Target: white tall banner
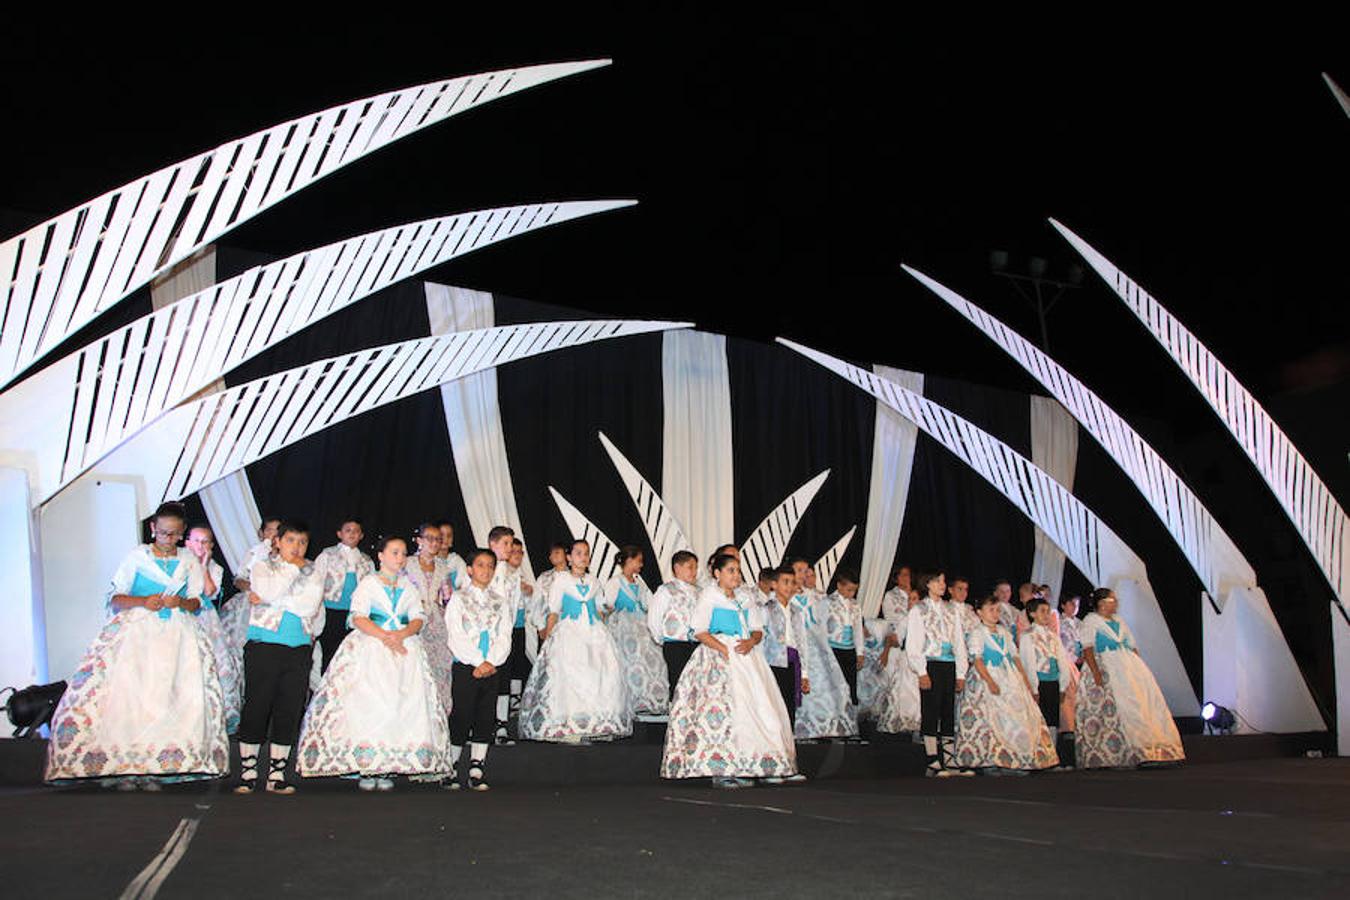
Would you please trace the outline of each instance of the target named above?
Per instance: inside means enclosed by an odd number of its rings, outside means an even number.
[[[0,467],[0,531],[5,537],[0,543],[0,617],[6,625],[0,632],[0,688],[11,687],[21,689],[32,683],[46,683],[48,675],[41,570],[37,557],[37,528],[29,502],[28,475],[23,469]]]
[[[440,386],[457,475],[476,546],[486,547],[489,529],[497,525],[509,525],[525,541],[514,496],[500,411],[495,369],[489,369]],[[491,293],[426,282],[424,286],[432,336],[494,327],[494,305]],[[533,576],[527,544],[523,567],[532,581]]]
[[[1078,447],[1078,428],[1076,420],[1053,398],[1032,395],[1030,400],[1032,462],[1069,490],[1073,489]],[[1054,598],[1060,598],[1066,557],[1062,550],[1037,527],[1034,534],[1034,554],[1030,579],[1032,583],[1050,585]]]
[[[248,549],[257,542],[260,514],[245,470],[241,469],[202,489],[199,493],[217,543],[231,570],[237,572]],[[157,310],[211,287],[216,283],[216,260],[214,246],[208,246],[155,281],[151,287],[152,307]],[[219,379],[194,396],[203,396],[225,389],[224,381]]]
[[[663,338],[662,364],[664,409],[662,498],[677,521],[682,524],[693,549],[701,558],[721,544],[735,541],[731,404],[725,337],[696,331],[667,332]]]
[[[918,433],[917,426],[879,401],[876,405],[875,433],[859,593],[866,617],[878,616],[883,593],[889,589],[891,571],[904,519]],[[918,373],[877,365],[873,369],[879,376],[922,395],[924,376]]]

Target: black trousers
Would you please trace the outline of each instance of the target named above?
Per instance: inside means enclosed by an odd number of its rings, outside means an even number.
[[[793,669],[789,666],[780,667],[772,666],[770,668],[781,695],[788,711],[790,722],[795,728],[795,719],[797,710],[796,697],[796,687]]]
[[[1048,726],[1055,728],[1059,728],[1061,695],[1059,681],[1039,681],[1037,685],[1038,693],[1038,704]]]
[[[456,662],[452,666],[452,709],[449,720],[450,741],[453,745],[462,746],[471,739],[478,743],[492,743],[496,732],[496,700],[499,693],[499,682],[504,681],[502,669],[487,678],[473,678],[473,667]]]
[[[238,736],[241,743],[260,744],[269,740],[269,724],[271,742],[278,745],[294,746],[307,699],[309,674],[312,666],[312,645],[293,647],[257,641],[248,641],[244,650],[245,693],[242,706]]]
[[[325,625],[319,639],[322,656],[321,668],[325,672],[342,642],[350,631],[347,625],[349,610],[339,610],[325,607]]]
[[[921,712],[921,735],[952,737],[955,731],[954,717],[956,668],[954,662],[929,660],[925,663],[931,683],[931,688],[920,690]]]
[[[852,648],[846,649],[832,648],[849,688],[851,703],[858,705],[857,682],[858,671],[857,666],[857,658],[859,654]]]
[[[526,631],[524,627],[513,629],[510,655],[499,671],[500,675],[498,690],[499,695],[509,695],[511,691],[511,680],[517,680],[523,682],[527,681],[532,670],[532,666],[529,660],[526,645]]]
[[[662,643],[662,653],[668,672],[670,698],[673,699],[676,687],[682,673],[698,644],[692,641],[668,641]]]

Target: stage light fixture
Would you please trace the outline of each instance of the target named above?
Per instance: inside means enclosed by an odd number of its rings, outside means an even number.
[[[1233,712],[1227,708],[1208,700],[1201,708],[1201,717],[1205,724],[1206,729],[1211,733],[1220,734],[1231,734],[1236,726],[1236,718]]]
[[[65,680],[45,685],[31,685],[23,690],[7,689],[13,691],[5,706],[6,714],[15,728],[12,738],[29,736],[42,726],[49,723],[59,702],[67,687]]]
[[[995,271],[1002,271],[1008,266],[1009,260],[1009,253],[1004,250],[994,250],[990,252],[990,267]]]
[[[1039,257],[1033,257],[1028,260],[1028,271],[1033,278],[1041,278],[1045,276],[1048,269],[1048,263],[1046,259]]]

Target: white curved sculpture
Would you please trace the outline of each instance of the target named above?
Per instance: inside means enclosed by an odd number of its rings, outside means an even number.
[[[1323,572],[1344,611],[1350,586],[1350,556],[1347,552],[1347,541],[1350,537],[1350,519],[1320,477],[1266,411],[1221,362],[1202,343],[1152,297],[1090,245],[1053,218],[1050,223],[1075,247],[1161,344],[1219,416],[1269,486]]]
[[[90,321],[160,273],[233,228],[322,177],[394,141],[473,107],[543,83],[609,64],[609,60],[590,60],[501,70],[428,83],[357,100],[279,124],[215,148],[131,182],[0,243],[0,291],[8,300],[0,310],[0,388]]]
[[[244,362],[321,319],[403,279],[493,243],[584,216],[632,205],[634,200],[607,200],[524,205],[479,211],[415,222],[345,240],[254,268],[147,315],[43,369],[0,396],[0,423],[5,427],[0,459],[12,459],[30,471],[34,506],[41,504],[155,419]]]
[[[604,320],[532,323],[452,333],[371,348],[270,375],[181,405],[109,456],[102,470],[134,474],[144,487],[144,506],[149,510],[162,501],[187,496],[203,486],[291,444],[359,414],[457,378],[523,358],[601,340],[689,326],[685,323]]]
[[[572,538],[587,541],[591,551],[591,571],[604,585],[616,571],[615,560],[617,545],[553,487],[549,486],[549,491],[566,523]]]
[[[681,550],[693,550],[680,525],[653,487],[642,477],[631,463],[607,437],[604,433],[600,431],[599,438],[625,486],[641,518],[660,572],[662,583],[675,578],[670,564],[671,555]]]
[[[802,517],[831,472],[827,469],[801,486],[770,512],[740,547],[740,566],[744,582],[753,585],[762,569],[781,565],[787,546]]]
[[[813,566],[817,579],[817,586],[820,591],[825,592],[829,590],[829,586],[839,563],[846,551],[857,529],[856,524],[832,546]]]
[[[1205,608],[1205,698],[1238,710],[1256,730],[1287,733],[1324,730],[1325,724],[1249,563],[1199,499],[1144,438],[1082,382],[1009,327],[957,293],[909,266],[901,267],[987,335],[1045,387],[1123,470],[1159,517],[1216,604],[1216,610]],[[1217,620],[1232,613],[1227,623]]]
[[[1193,716],[1199,712],[1199,705],[1148,579],[1144,563],[1129,547],[1063,486],[1000,440],[939,405],[866,370],[807,347],[781,338],[777,341],[824,366],[877,398],[905,417],[981,475],[1039,527],[1094,584],[1113,588],[1138,639],[1140,651],[1153,671],[1174,715]]]

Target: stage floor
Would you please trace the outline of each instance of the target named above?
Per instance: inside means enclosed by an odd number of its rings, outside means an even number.
[[[1350,759],[1284,759],[1196,764],[1171,771],[1060,773],[1018,778],[819,780],[802,786],[719,791],[695,783],[554,786],[498,784],[484,795],[402,785],[390,794],[358,794],[350,781],[307,785],[294,797],[230,796],[220,785],[172,787],[159,794],[119,794],[88,787],[58,790],[24,787],[0,789],[0,891],[5,897],[148,896],[144,888],[157,886],[161,897],[314,896],[640,897],[875,896],[969,897],[1122,896],[1350,896]],[[123,894],[141,876],[142,891]]]

